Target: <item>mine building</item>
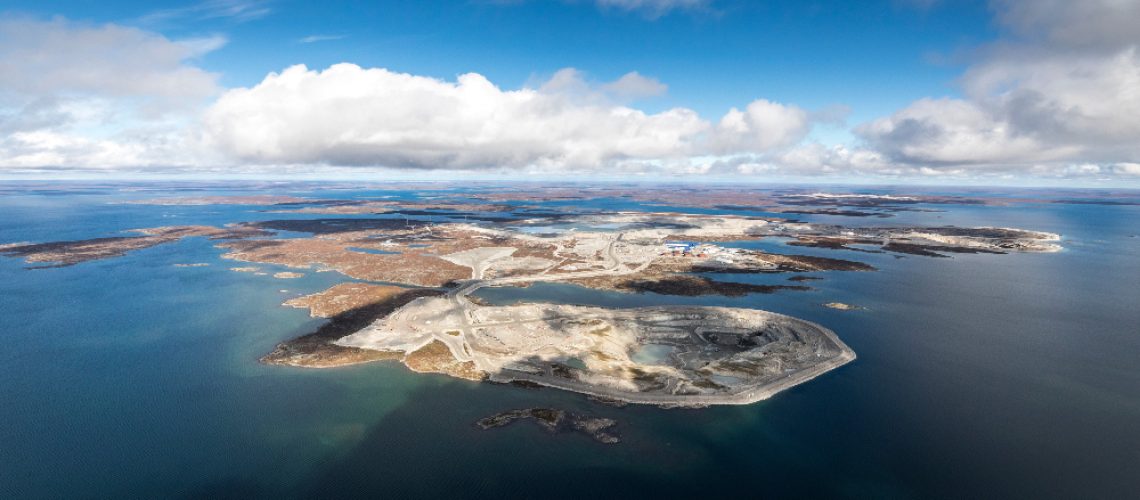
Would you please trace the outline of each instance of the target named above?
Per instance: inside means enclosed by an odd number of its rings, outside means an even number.
[[[697,246],[696,242],[666,242],[665,245],[666,250],[675,254],[686,255],[693,254]]]

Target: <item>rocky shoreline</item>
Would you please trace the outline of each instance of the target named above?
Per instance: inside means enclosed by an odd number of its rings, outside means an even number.
[[[330,321],[311,333],[279,344],[269,353],[259,359],[264,364],[317,368],[326,368],[344,366],[382,360],[401,360],[405,353],[376,351],[343,346],[333,343],[338,339],[358,331],[418,298],[442,295],[442,291],[426,289],[410,289],[399,293],[392,294],[384,299],[351,308],[337,311],[329,317]],[[315,306],[314,310],[324,313],[329,309],[323,306]]]

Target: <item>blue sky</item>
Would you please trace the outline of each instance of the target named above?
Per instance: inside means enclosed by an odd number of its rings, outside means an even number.
[[[674,10],[654,19],[652,13],[601,8],[587,2],[532,1],[528,2],[455,1],[411,2],[339,1],[313,2],[283,0],[260,3],[268,12],[255,18],[205,17],[205,13],[191,13],[167,19],[149,19],[153,14],[187,7],[188,2],[16,2],[11,10],[45,16],[58,15],[97,23],[112,22],[152,29],[175,39],[224,34],[229,44],[201,58],[203,68],[221,73],[224,86],[252,86],[269,73],[297,63],[320,69],[340,61],[447,79],[466,72],[478,72],[504,87],[517,87],[570,66],[601,80],[612,80],[632,70],[668,83],[669,95],[644,104],[647,110],[683,105],[707,114],[717,114],[761,96],[810,108],[852,102],[852,119],[868,119],[893,111],[922,96],[956,94],[954,80],[962,67],[948,62],[955,53],[996,37],[985,2],[963,1],[931,6],[905,2],[795,1],[724,1],[697,11]],[[310,43],[298,42],[308,36],[344,37]]]
[[[66,171],[72,162],[95,170],[134,171],[158,168],[154,158],[171,158],[171,152],[112,158],[107,151],[143,151],[132,144],[144,130],[164,130],[162,138],[146,137],[144,144],[184,142],[173,171],[209,163],[212,170],[312,166],[313,170],[348,168],[561,173],[603,169],[639,175],[657,170],[673,175],[844,177],[987,179],[1016,184],[1027,179],[1135,180],[1138,152],[1123,140],[1140,128],[1123,116],[1136,99],[1105,110],[1088,103],[1077,76],[1063,72],[1075,60],[1107,81],[1089,84],[1089,93],[1124,87],[1138,66],[1135,37],[1104,22],[1139,12],[1132,1],[1091,0],[1075,7],[1054,1],[889,0],[885,1],[579,0],[392,2],[304,2],[293,0],[223,0],[147,2],[8,1],[0,19],[9,26],[7,44],[18,45],[8,59],[58,57],[61,67],[77,56],[26,33],[50,32],[44,39],[100,40],[110,68],[125,51],[114,43],[134,43],[138,62],[178,45],[199,48],[153,65],[201,78],[200,90],[142,89],[132,96],[114,84],[63,85],[57,94],[36,94],[25,75],[7,86],[0,68],[0,107],[9,117],[26,118],[31,103],[67,101],[56,113],[74,118],[47,128],[22,129],[24,141],[7,147],[7,172]],[[407,153],[407,143],[374,140],[394,132],[369,119],[338,132],[334,138],[354,137],[351,155],[330,142],[309,144],[294,154],[265,152],[302,130],[275,128],[284,118],[258,106],[280,135],[255,150],[243,150],[198,123],[224,121],[225,111],[264,104],[236,99],[302,99],[267,87],[267,75],[302,63],[312,72],[289,77],[321,88],[319,100],[344,90],[381,122],[393,101],[426,98],[422,115],[399,114],[401,128],[459,123],[446,106],[482,107],[483,101],[449,101],[452,88],[436,85],[413,91],[388,75],[367,73],[375,68],[455,85],[460,75],[476,72],[504,93],[530,88],[550,100],[537,109],[559,108],[537,128],[595,112],[602,117],[633,110],[648,115],[647,122],[613,124],[614,133],[646,134],[677,141],[676,147],[636,142],[637,137],[611,144],[573,134],[554,137],[560,144],[534,145],[535,138],[479,130],[479,146],[494,149],[459,162],[465,151],[428,156]],[[107,154],[77,158],[44,149],[52,141],[29,142],[48,133],[67,136]],[[162,94],[162,100],[201,98],[198,109],[163,110],[161,120],[133,106],[155,98],[147,92]],[[631,73],[664,90],[616,98],[608,85]],[[573,68],[573,99],[545,85],[566,68]],[[1052,122],[1079,123],[1123,120],[1104,132],[1094,126],[1062,131]],[[144,82],[165,77],[134,66],[121,72]],[[350,63],[361,71],[333,76],[321,72],[338,63]],[[307,111],[287,110],[299,127],[317,118]],[[95,107],[114,116],[95,120],[73,109]],[[679,109],[695,114],[682,124],[664,114]],[[517,155],[503,148],[522,141],[534,149]],[[1079,110],[1074,116],[1038,116],[1055,109]],[[744,112],[731,126],[725,120],[734,108]],[[1082,27],[1072,16],[1088,18],[1100,25]],[[349,79],[367,93],[346,90]],[[255,89],[251,95],[236,96],[233,89]],[[535,109],[518,110],[532,120]],[[454,130],[471,131],[466,121]],[[1041,102],[1025,110],[1027,99]]]

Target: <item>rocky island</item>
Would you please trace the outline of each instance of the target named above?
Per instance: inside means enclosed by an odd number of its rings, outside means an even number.
[[[476,421],[476,426],[483,430],[488,430],[507,426],[521,420],[531,420],[544,429],[551,433],[557,433],[576,432],[588,435],[598,442],[606,444],[616,444],[622,440],[611,430],[617,422],[612,419],[587,416],[552,408],[530,408],[505,411]]]

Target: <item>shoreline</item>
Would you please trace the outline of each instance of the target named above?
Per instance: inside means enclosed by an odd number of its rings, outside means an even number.
[[[837,346],[842,351],[839,355],[806,369],[782,375],[775,380],[770,381],[729,394],[717,395],[676,395],[672,396],[639,394],[614,391],[606,391],[599,387],[579,384],[568,384],[551,383],[551,379],[531,376],[521,373],[509,375],[492,375],[487,379],[491,382],[509,384],[518,382],[535,384],[541,386],[629,404],[642,404],[673,408],[698,408],[716,405],[732,405],[743,406],[769,399],[779,393],[812,380],[854,361],[857,357],[856,353],[840,340],[834,332],[816,323],[768,311],[758,311],[781,316],[805,323],[817,329]]]

